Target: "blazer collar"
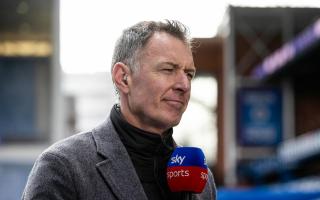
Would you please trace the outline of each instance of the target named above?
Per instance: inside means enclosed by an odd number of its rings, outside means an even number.
[[[101,156],[105,157],[105,160],[96,164],[97,168],[104,179],[113,191],[116,196],[121,200],[137,199],[142,200],[147,200],[147,198],[130,158],[126,150],[114,128],[109,117],[103,124],[93,130],[93,137],[96,143],[97,151]]]

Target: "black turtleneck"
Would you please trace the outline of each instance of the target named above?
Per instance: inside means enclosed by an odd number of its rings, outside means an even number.
[[[133,126],[126,121],[121,114],[119,105],[115,105],[111,112],[111,120],[116,130],[130,157],[147,196],[149,200],[157,200],[172,199],[177,200],[182,199],[182,193],[174,193],[169,190],[166,178],[166,169],[167,163],[174,149],[174,142],[172,136],[173,129],[171,128],[161,135],[145,131]]]

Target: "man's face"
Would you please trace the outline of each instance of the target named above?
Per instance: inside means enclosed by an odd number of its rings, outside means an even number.
[[[145,130],[157,133],[161,133],[179,123],[183,113],[186,109],[190,97],[191,81],[195,73],[195,69],[191,50],[188,46],[178,39],[166,33],[160,32],[153,35],[145,47],[140,53],[137,60],[140,64],[140,68],[131,74],[131,81],[127,98],[128,102],[129,114],[126,119],[134,125]]]

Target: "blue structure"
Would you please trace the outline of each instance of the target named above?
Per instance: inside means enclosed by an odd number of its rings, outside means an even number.
[[[234,189],[220,188],[218,191],[218,199],[221,200],[315,200],[320,199],[320,177],[314,177],[312,178],[304,179],[296,181],[283,184],[278,184],[270,186],[264,186],[252,188],[242,189],[236,188],[238,189]]]
[[[0,200],[16,200],[21,199],[21,196],[25,185],[27,180],[28,175],[32,167],[32,163],[28,164],[15,163],[11,163],[7,162],[8,163],[0,163]]]

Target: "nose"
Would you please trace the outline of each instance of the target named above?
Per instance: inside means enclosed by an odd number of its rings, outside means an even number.
[[[174,85],[174,89],[179,91],[184,92],[190,91],[191,87],[191,81],[188,76],[185,72],[181,71],[182,72],[177,73],[176,80]]]

